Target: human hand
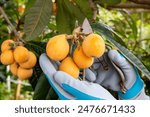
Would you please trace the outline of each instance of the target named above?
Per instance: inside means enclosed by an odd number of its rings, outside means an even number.
[[[78,79],[73,78],[73,77],[66,73],[61,71],[58,71],[57,72],[59,63],[57,63],[49,59],[46,55],[47,54],[42,54],[39,61],[40,63],[40,65],[43,71],[46,76],[46,77],[50,84],[54,89],[58,95],[60,99],[66,100],[70,99],[85,100],[102,100],[104,99],[115,100],[115,99],[108,91],[98,84],[96,83],[95,83],[90,82],[95,80],[95,79],[87,72],[91,70],[88,70],[87,68],[86,73],[87,78],[89,80],[83,81],[81,81]],[[91,76],[87,76],[88,75],[90,75]]]
[[[140,98],[139,97],[140,94],[145,95],[144,88],[144,83],[140,77],[140,76],[136,68],[131,65],[122,55],[115,50],[110,50],[110,51],[106,53],[101,57],[97,59],[95,59],[95,61],[93,65],[91,70],[93,70],[88,74],[94,74],[96,75],[96,79],[94,82],[99,84],[105,87],[106,88],[113,90],[118,92],[120,98],[123,99],[146,99],[148,99],[143,96]],[[124,78],[124,86],[125,86],[127,90],[126,93],[122,93],[121,91],[120,82],[122,82],[119,74],[116,69],[112,63],[112,62],[116,64],[121,70],[123,72]]]

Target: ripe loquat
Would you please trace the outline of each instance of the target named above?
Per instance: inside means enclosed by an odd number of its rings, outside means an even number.
[[[25,80],[31,77],[33,73],[33,69],[26,69],[19,67],[17,73],[18,78],[21,80]]]
[[[11,48],[11,44],[15,43],[13,42],[15,41],[8,39],[10,40],[7,40],[3,41],[3,42],[1,46],[1,51],[4,52],[6,50],[10,50]]]
[[[91,34],[87,36],[84,40],[82,44],[83,52],[84,52],[86,56],[93,57],[100,57],[104,54],[105,50],[105,43],[101,36],[97,34]]]
[[[89,57],[84,54],[81,46],[77,48],[76,48],[73,54],[73,59],[79,68],[86,68],[90,67],[93,63],[94,60],[93,57]]]
[[[12,50],[7,50],[3,52],[2,51],[1,58],[1,63],[5,65],[8,65],[14,63],[14,59],[13,52]]]
[[[49,58],[51,58],[53,60],[57,61],[62,60],[68,55],[69,51],[69,45],[67,41],[66,36],[65,34],[61,34],[63,35],[59,35],[55,36],[48,41],[46,48],[46,52]]]
[[[37,59],[34,53],[30,51],[29,52],[29,59],[25,62],[18,64],[23,68],[24,68],[28,69],[34,67],[37,61]]]
[[[19,65],[15,62],[14,63],[10,65],[10,70],[13,75],[17,76],[17,73]]]
[[[61,63],[59,67],[59,70],[62,71],[63,71],[71,75],[72,77],[77,78],[78,78],[79,74],[79,69],[75,63],[74,62],[72,58],[70,57],[68,57],[64,59]]]
[[[17,63],[21,63],[26,62],[29,58],[29,53],[28,49],[22,46],[17,46],[14,51],[14,56],[15,60]]]

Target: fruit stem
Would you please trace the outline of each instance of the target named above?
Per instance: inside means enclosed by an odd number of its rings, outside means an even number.
[[[90,33],[87,34],[83,32],[77,32],[77,36],[78,35],[88,36]]]
[[[80,31],[81,33],[81,27],[80,26],[76,28],[73,30],[73,35],[77,35]]]
[[[83,69],[83,81],[85,81],[85,69]]]
[[[74,39],[72,39],[71,42],[69,53],[71,56],[72,52],[72,51],[74,43]]]
[[[66,39],[69,40],[71,40],[75,37],[72,35],[67,35]]]

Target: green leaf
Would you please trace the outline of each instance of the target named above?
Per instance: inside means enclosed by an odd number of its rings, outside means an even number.
[[[87,0],[82,0],[84,1],[79,0],[75,1],[65,0],[60,0],[58,1],[57,2],[57,13],[56,20],[57,28],[60,34],[61,33],[65,33],[69,34],[72,33],[73,29],[75,28],[74,25],[75,27],[75,23],[77,20],[80,26],[82,24],[84,19],[86,18],[84,17],[91,18],[92,18],[92,12]]]
[[[95,32],[97,32],[99,34],[104,36],[108,40],[115,45],[126,58],[127,59],[142,72],[144,72],[142,73],[146,75],[144,76],[147,76],[150,81],[150,72],[148,70],[138,58],[126,48],[118,42],[118,39],[121,38],[117,35],[116,34],[113,30],[105,25],[100,24],[96,23],[92,25]],[[117,40],[116,38],[117,36]]]
[[[36,100],[42,100],[46,99],[46,97],[49,91],[50,87],[50,85],[45,77],[44,73],[43,75],[42,73],[39,79],[35,88],[34,93],[33,99]]]
[[[67,12],[68,10],[68,12],[72,19],[74,19],[74,21],[77,20],[79,21],[79,24],[82,24],[84,19],[85,19],[86,15],[80,10],[82,9],[78,9],[80,8],[76,5],[73,4],[75,3],[68,1],[70,0],[64,0],[64,8]],[[75,25],[75,22],[72,24]]]
[[[46,100],[57,100],[58,98],[58,96],[52,87],[50,87],[49,91],[46,97]]]
[[[44,54],[46,46],[46,43],[42,42],[30,41],[29,41],[25,46],[30,50],[34,52],[38,58],[43,52]]]
[[[36,0],[31,0],[26,3],[25,13],[28,12],[29,9],[35,4]]]
[[[6,81],[7,75],[6,71],[5,73],[6,69],[6,66],[5,66],[1,64],[0,65],[0,81]]]
[[[75,2],[80,9],[81,11],[84,15],[85,16],[89,19],[92,19],[92,13],[93,15],[92,10],[88,1],[89,0],[75,0]]]
[[[35,4],[30,9],[26,15],[25,18],[25,22],[24,29],[26,36],[25,40],[29,41],[30,40],[34,40],[42,31],[48,23],[51,15],[52,1],[50,0],[36,0]]]
[[[57,30],[57,28],[55,24],[53,23],[49,23],[48,25],[49,29],[53,30]]]
[[[111,28],[104,24],[103,24],[96,23],[92,24],[93,29],[96,31],[98,30],[100,33],[106,37],[106,39],[110,39],[111,40],[109,41],[114,40],[122,45],[126,47],[126,45],[125,44],[115,31],[114,32]]]
[[[39,64],[39,62],[37,62],[33,69],[33,75],[32,76],[29,80],[29,81],[32,86],[33,90],[35,90],[36,85],[40,77],[43,72]],[[36,58],[38,59],[40,58]],[[37,61],[38,61],[39,60],[37,60]]]
[[[137,39],[137,29],[138,31],[136,24],[136,23],[133,19],[127,12],[123,11],[121,11],[122,14],[126,20],[132,30],[133,34],[135,39]]]
[[[64,5],[63,0],[58,0],[57,3],[57,9],[58,7],[57,12],[56,19],[57,29],[61,35],[61,33],[65,33],[70,34],[72,32],[71,27],[71,19],[68,13],[69,12],[64,9]]]

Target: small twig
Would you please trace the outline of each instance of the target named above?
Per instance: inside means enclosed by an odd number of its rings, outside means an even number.
[[[150,39],[148,38],[144,38],[146,39],[142,39],[137,42],[140,43],[143,41],[149,41]]]
[[[150,9],[128,9],[129,14],[138,13],[143,13],[141,12],[146,13],[148,12],[149,14],[150,10]]]
[[[18,19],[17,28],[16,26],[16,31],[20,30],[20,26],[22,22],[21,21],[18,17],[17,21]]]
[[[71,40],[75,37],[72,35],[67,35],[66,39],[67,37],[67,40]]]
[[[80,32],[81,32],[81,29],[83,29],[79,26],[77,27],[73,30],[73,35],[75,35]]]
[[[77,19],[75,22],[75,28],[78,28],[79,27],[79,23]]]
[[[8,24],[9,24],[12,30],[17,38],[17,41],[21,40],[20,39],[20,37],[17,31],[9,19],[7,15],[1,6],[0,7],[0,11],[3,16]]]
[[[93,12],[93,17],[91,18],[95,21],[97,16],[97,12],[98,14],[96,4],[92,1],[94,0],[88,0],[91,8]]]
[[[110,8],[108,9],[113,8],[118,8],[131,9],[143,8],[144,9],[150,9],[150,6],[149,5],[137,4],[131,3],[133,4],[129,3],[131,4],[127,3],[123,3],[125,4],[112,5],[107,6],[107,8]],[[102,5],[101,4],[101,6],[102,6]]]
[[[133,2],[137,4],[143,4],[150,5],[150,0],[127,0]]]
[[[72,54],[73,47],[74,43],[74,40],[72,38],[71,43],[69,53],[71,56]]]
[[[83,81],[85,81],[85,69],[83,69]]]
[[[78,32],[77,35],[80,35],[87,36],[91,33],[86,34],[83,32]]]

